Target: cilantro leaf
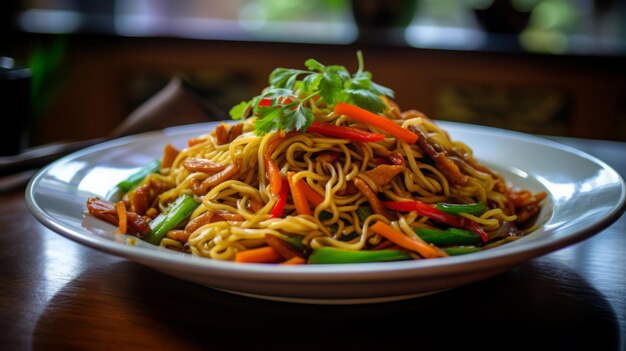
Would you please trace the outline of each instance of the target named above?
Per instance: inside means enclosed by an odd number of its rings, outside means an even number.
[[[338,75],[341,80],[345,82],[351,78],[351,76],[349,72],[346,68],[342,66],[332,65],[333,66],[328,66],[325,71],[334,74]]]
[[[269,77],[269,81],[270,85],[279,88],[293,89],[298,76],[308,72],[303,70],[283,68],[277,68],[273,70]]]
[[[384,102],[380,99],[378,95],[368,90],[360,89],[345,89],[346,96],[344,102],[351,103],[367,110],[377,113],[382,112],[386,106]]]
[[[314,119],[314,115],[310,109],[305,107],[301,102],[295,109],[291,108],[283,108],[284,120],[284,130],[288,132],[293,131],[302,130],[306,130],[310,126]]]
[[[248,108],[249,104],[251,103],[243,101],[238,104],[234,106],[230,109],[229,114],[232,119],[237,120],[242,119],[246,117],[244,114]]]
[[[370,90],[379,94],[379,95],[383,95],[392,98],[396,97],[395,96],[394,91],[391,89],[384,86],[378,84],[372,81],[371,84],[371,88]]]
[[[323,72],[326,68],[327,67],[316,60],[311,58],[305,61],[305,66],[312,71],[314,71]]]
[[[386,105],[380,96],[394,97],[393,90],[376,83],[372,80],[372,74],[364,69],[363,54],[357,51],[358,68],[356,73],[352,74],[343,66],[335,65],[325,65],[314,59],[309,59],[304,62],[307,70],[284,68],[277,68],[272,71],[269,77],[269,86],[263,92],[248,102],[243,102],[233,107],[229,112],[232,119],[241,119],[251,115],[256,117],[255,126],[255,134],[260,135],[281,130],[290,131],[305,131],[315,118],[312,111],[307,102],[315,97],[319,97],[325,105],[317,105],[330,110],[339,101],[350,103],[374,112],[378,113],[384,110]]]
[[[322,74],[322,77],[319,83],[319,90],[321,97],[325,100],[328,105],[332,105],[336,102],[336,98],[342,90],[343,86],[343,82],[340,76],[336,73],[327,71]]]
[[[255,124],[255,135],[260,136],[272,132],[280,130],[281,125],[281,121],[282,109],[273,109],[272,111],[263,117],[257,117]]]
[[[322,75],[318,73],[314,73],[307,75],[303,80],[303,89],[307,92],[311,92],[318,89],[318,87],[322,77]]]

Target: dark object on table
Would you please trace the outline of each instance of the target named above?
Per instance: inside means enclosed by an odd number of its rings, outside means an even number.
[[[0,156],[14,155],[19,153],[26,148],[28,141],[27,133],[29,129],[30,119],[30,88],[31,74],[30,69],[16,64],[15,60],[9,57],[0,57],[0,101],[2,105],[3,113],[3,117],[2,121],[5,126],[15,126],[9,133],[6,129],[4,135],[0,140]]]

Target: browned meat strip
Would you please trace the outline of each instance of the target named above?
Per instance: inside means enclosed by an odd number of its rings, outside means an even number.
[[[117,226],[119,225],[119,218],[114,204],[108,201],[97,198],[89,198],[87,201],[87,206],[89,213],[95,217]],[[150,232],[150,227],[147,221],[141,216],[136,213],[127,210],[127,223],[129,232],[141,238],[147,236]]]
[[[217,145],[222,145],[227,143],[228,141],[228,126],[225,124],[220,124],[215,130],[216,141]]]
[[[379,165],[374,168],[364,173],[380,188],[386,185],[397,175],[402,172],[405,168],[404,166],[390,165]]]
[[[243,129],[244,125],[243,123],[239,123],[234,125],[228,130],[228,142],[230,143],[240,135],[243,133]]]
[[[226,164],[218,163],[214,162],[210,160],[198,158],[187,158],[183,163],[183,167],[190,172],[200,172],[210,174],[208,173],[213,173],[218,172],[224,170],[227,166]]]
[[[242,134],[243,130],[243,123],[239,123],[230,127],[226,124],[220,124],[215,130],[216,141],[217,145],[221,145],[232,142],[237,137]]]
[[[192,184],[192,190],[197,196],[201,196],[205,195],[210,189],[221,183],[230,179],[239,173],[241,166],[241,160],[237,160],[233,163],[229,164],[221,171],[210,176],[201,182],[197,180]]]
[[[213,216],[213,212],[209,211],[206,211],[189,221],[183,230],[189,234],[193,233],[196,230],[206,224],[211,223],[211,220]]]
[[[424,153],[433,160],[437,169],[445,176],[448,181],[454,185],[459,185],[463,186],[468,184],[469,180],[468,177],[462,174],[458,166],[447,157],[443,151],[438,151],[436,146],[428,141],[426,134],[417,126],[411,125],[408,129],[419,136],[417,143]]]
[[[388,218],[391,218],[388,213],[388,212],[382,203],[377,197],[373,190],[369,186],[366,182],[359,178],[355,178],[353,182],[355,186],[365,197],[369,203],[373,211],[378,214],[382,215]]]
[[[130,206],[130,211],[134,212],[140,215],[145,215],[149,207],[149,200],[151,187],[150,184],[144,184],[139,186],[132,191],[129,196]]]
[[[161,163],[161,169],[170,168],[172,165],[174,161],[180,152],[178,149],[174,148],[171,144],[167,144],[164,149],[163,155]]]

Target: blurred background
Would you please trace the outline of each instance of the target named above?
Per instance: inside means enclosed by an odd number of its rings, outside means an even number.
[[[626,1],[614,0],[243,0],[220,1],[182,0],[26,0],[0,2],[2,89],[3,120],[21,121],[26,139],[19,134],[21,145],[15,150],[59,140],[82,140],[107,136],[134,111],[170,83],[173,77],[182,77],[183,83],[176,86],[190,96],[209,119],[226,119],[229,107],[258,93],[267,83],[267,76],[275,66],[300,67],[311,56],[324,63],[340,64],[356,70],[356,50],[363,50],[367,68],[378,82],[394,89],[401,108],[421,110],[433,118],[499,127],[530,133],[626,141]],[[187,123],[182,109],[180,122]]]

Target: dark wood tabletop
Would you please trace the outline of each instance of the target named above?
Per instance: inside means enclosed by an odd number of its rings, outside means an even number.
[[[507,272],[486,280],[436,294],[404,301],[368,305],[320,306],[264,301],[221,292],[176,279],[127,260],[106,254],[70,241],[41,225],[29,212],[24,201],[24,187],[0,194],[0,350],[174,349],[179,350],[318,350],[330,349],[353,350],[394,350],[410,348],[416,350],[451,349],[551,349],[626,350],[626,216],[586,241],[528,261]],[[618,142],[560,138],[560,140],[598,157],[619,171],[622,176],[626,176],[626,143]]]

